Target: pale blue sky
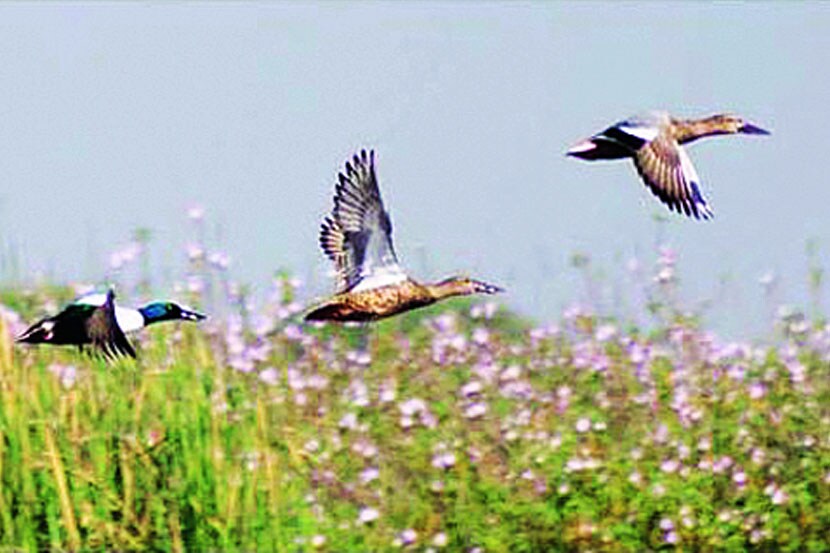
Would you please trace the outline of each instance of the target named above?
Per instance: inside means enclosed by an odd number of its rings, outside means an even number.
[[[822,168],[827,148],[830,51],[830,5],[815,3],[414,3],[327,3],[0,4],[0,232],[21,245],[27,271],[50,270],[70,280],[104,277],[107,252],[126,242],[136,225],[155,230],[156,264],[178,263],[187,232],[184,209],[195,202],[205,206],[209,222],[221,223],[235,278],[261,286],[278,266],[316,275],[315,290],[326,292],[325,263],[317,248],[318,224],[330,207],[335,175],[350,153],[363,146],[376,148],[382,193],[393,218],[398,253],[415,277],[428,280],[463,271],[509,287],[508,303],[543,320],[580,295],[568,260],[574,251],[586,251],[611,275],[635,253],[650,261],[657,213],[669,215],[665,234],[678,251],[686,295],[695,300],[713,296],[724,274],[732,279],[711,317],[753,326],[761,313],[758,277],[769,269],[781,273],[786,298],[803,302],[806,276],[805,240],[818,237],[822,259],[830,258],[827,176]],[[641,184],[630,162],[584,163],[562,155],[570,144],[632,113],[662,108],[687,117],[732,110],[771,130],[774,135],[713,138],[689,147],[716,219],[698,223],[667,212]],[[98,257],[89,262],[90,241]]]

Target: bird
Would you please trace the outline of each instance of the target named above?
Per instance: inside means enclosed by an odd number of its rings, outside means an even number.
[[[86,295],[77,299],[58,314],[38,321],[16,338],[16,342],[33,344],[46,343],[56,345],[76,345],[82,350],[84,345],[90,344],[100,350],[108,357],[123,355],[135,358],[136,353],[124,334],[134,332],[149,325],[164,321],[177,320],[199,321],[205,319],[205,315],[183,308],[174,302],[162,301],[150,303],[137,309],[115,306],[115,292],[110,289],[106,294],[96,293]]]
[[[632,158],[639,175],[655,196],[672,210],[697,219],[711,219],[714,213],[700,191],[700,179],[683,145],[703,137],[724,134],[744,134],[767,135],[771,133],[733,114],[718,114],[698,119],[676,119],[664,111],[654,111],[621,121],[570,148],[565,154],[588,161],[627,158]]]
[[[324,254],[333,262],[336,273],[336,291],[334,295],[311,308],[304,317],[305,321],[370,322],[429,305],[450,297],[477,294],[494,294],[505,291],[500,287],[464,276],[454,276],[435,283],[421,283],[411,279],[398,262],[393,243],[391,219],[382,202],[375,169],[374,151],[363,149],[345,163],[345,170],[339,173],[334,196],[334,207],[330,215],[324,217],[320,228],[319,243]]]

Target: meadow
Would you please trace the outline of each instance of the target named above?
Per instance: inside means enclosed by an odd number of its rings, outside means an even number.
[[[576,305],[542,324],[523,319],[495,302],[459,300],[365,327],[300,324],[306,299],[299,281],[284,273],[275,277],[267,300],[256,306],[225,277],[226,261],[198,246],[192,250],[182,293],[197,307],[222,297],[232,308],[201,325],[163,324],[132,337],[140,358],[112,363],[65,348],[15,346],[12,337],[38,316],[53,312],[83,290],[67,286],[10,287],[0,294],[0,522],[0,549],[63,550],[462,551],[466,552],[617,551],[826,551],[830,520],[830,327],[792,311],[777,317],[774,341],[723,341],[678,304],[674,253],[662,250],[645,282],[649,323],[641,326]],[[148,293],[150,283],[140,278],[133,283],[135,297]]]

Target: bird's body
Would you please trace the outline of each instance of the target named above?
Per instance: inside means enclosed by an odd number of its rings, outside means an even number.
[[[159,301],[147,304],[137,309],[115,305],[115,314],[118,325],[125,333],[132,333],[152,324],[165,321],[182,320],[197,322],[206,318],[203,314],[184,308],[173,302]],[[81,297],[74,302],[76,304],[97,306],[102,305],[106,298],[106,294],[92,293]]]
[[[172,302],[154,302],[138,309],[121,307],[114,304],[114,293],[110,291],[106,294],[91,294],[79,298],[56,315],[42,319],[31,326],[15,340],[21,343],[63,345],[75,345],[82,349],[87,344],[103,351],[107,356],[126,355],[136,358],[136,354],[124,333],[136,331],[148,325],[163,321],[180,319],[196,321],[204,319],[204,315],[185,309]]]
[[[768,132],[732,114],[722,114],[700,119],[675,119],[665,112],[649,112],[617,123],[569,149],[567,155],[590,161],[611,159],[632,158],[639,174],[644,182],[657,197],[672,210],[697,218],[708,219],[712,217],[712,211],[700,190],[700,179],[683,145],[703,137],[724,134],[769,134]]]
[[[114,293],[111,289],[104,297],[104,301],[99,305],[84,303],[73,303],[55,316],[43,319],[30,327],[15,340],[21,343],[45,343],[57,345],[75,345],[82,349],[86,345],[91,345],[109,357],[115,357],[121,355],[136,357],[136,353],[116,321],[114,298]]]
[[[306,320],[331,320],[341,322],[353,321],[358,322],[372,321],[428,305],[437,301],[430,293],[426,287],[407,278],[402,282],[364,290],[355,290],[335,295],[306,315]]]
[[[334,262],[337,274],[338,291],[335,295],[314,307],[304,318],[309,321],[373,321],[434,303],[451,296],[479,293],[493,294],[502,290],[498,287],[463,277],[450,278],[435,284],[421,284],[410,278],[398,263],[391,237],[392,231],[391,219],[383,206],[374,169],[374,152],[368,153],[364,150],[347,163],[345,173],[340,173],[334,200],[335,206],[331,215],[325,218],[321,227],[320,244],[325,254]]]

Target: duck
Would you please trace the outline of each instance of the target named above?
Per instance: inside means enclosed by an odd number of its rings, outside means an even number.
[[[314,306],[305,314],[304,321],[371,322],[430,305],[451,297],[478,294],[495,294],[505,291],[501,287],[464,276],[454,276],[435,283],[421,283],[411,278],[399,263],[393,243],[391,218],[382,201],[376,175],[374,150],[363,150],[345,163],[345,170],[339,173],[334,196],[334,209],[324,218],[320,227],[319,244],[323,252],[335,266],[336,290],[334,295]]]
[[[663,111],[654,111],[621,121],[570,148],[565,155],[589,161],[631,158],[641,178],[654,195],[671,210],[687,216],[705,220],[713,218],[713,212],[700,190],[700,179],[683,145],[708,136],[731,134],[769,135],[770,132],[749,122],[737,115],[727,113],[696,119],[678,119]]]
[[[116,306],[114,290],[110,289],[106,294],[98,293],[88,294],[77,299],[58,314],[38,321],[16,338],[16,342],[33,344],[46,343],[56,345],[77,345],[82,351],[85,344],[91,344],[109,357],[122,355],[136,358],[136,353],[124,333],[132,333],[152,324],[165,321],[177,320],[198,321],[206,319],[205,315],[182,307],[174,302],[164,301],[152,302],[138,309]]]
[[[126,333],[132,333],[142,329],[152,324],[168,321],[184,320],[185,321],[197,322],[207,319],[206,315],[183,307],[175,302],[167,301],[155,301],[138,308],[115,306],[116,319],[120,328]],[[80,297],[73,303],[84,305],[98,306],[104,304],[107,295],[100,293],[92,293]]]

